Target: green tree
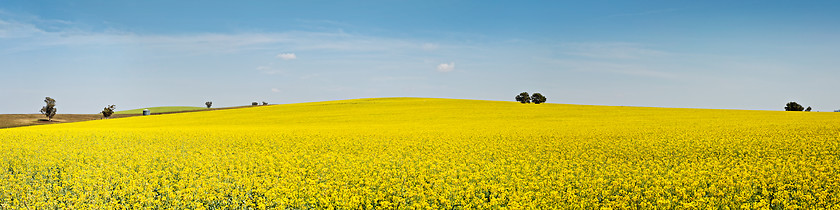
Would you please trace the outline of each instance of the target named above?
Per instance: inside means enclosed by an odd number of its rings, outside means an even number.
[[[212,101],[209,101],[205,102],[206,107],[209,108],[212,106]]]
[[[110,118],[110,116],[114,113],[115,107],[115,105],[108,105],[110,106],[106,106],[102,112],[101,112],[106,119]]]
[[[805,109],[801,105],[795,102],[788,102],[785,107],[785,111],[802,111]]]
[[[541,93],[534,93],[531,97],[531,101],[536,104],[538,104],[545,103],[546,99]]]
[[[812,109],[809,105],[804,111],[806,112],[810,112]]]
[[[527,92],[523,92],[521,93],[515,97],[516,101],[520,102],[524,104],[525,103],[530,103],[531,101],[531,99],[528,93]]]
[[[46,97],[44,101],[47,104],[39,111],[47,117],[50,122],[53,117],[54,117],[57,111],[57,108],[55,108],[55,103],[57,102],[53,99],[54,98]]]

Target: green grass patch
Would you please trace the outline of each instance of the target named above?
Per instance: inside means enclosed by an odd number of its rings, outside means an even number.
[[[208,109],[204,107],[182,106],[164,106],[160,107],[155,107],[143,108],[128,110],[118,111],[113,114],[142,114],[142,113],[144,109],[148,109],[153,113],[164,113],[171,112],[188,111],[195,110]]]

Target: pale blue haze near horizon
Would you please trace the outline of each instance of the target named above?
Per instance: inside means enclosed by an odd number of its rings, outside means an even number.
[[[18,1],[0,0],[0,113],[37,113],[47,96],[57,99],[58,114],[100,112],[107,104],[116,104],[119,110],[158,106],[203,106],[205,101],[213,101],[214,107],[247,105],[256,100],[277,104],[378,97],[428,97],[511,101],[521,91],[544,93],[550,103],[604,105],[767,110],[783,110],[784,104],[792,100],[821,112],[840,109],[840,68],[840,2],[832,1]]]

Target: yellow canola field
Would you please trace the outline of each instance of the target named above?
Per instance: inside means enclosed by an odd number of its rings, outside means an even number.
[[[0,209],[174,208],[337,209],[554,209],[558,208],[605,209],[801,209],[840,209],[840,113],[823,113],[598,106],[552,104],[520,104],[515,102],[414,98],[380,98],[266,106],[238,109],[136,117],[7,129],[0,129]]]

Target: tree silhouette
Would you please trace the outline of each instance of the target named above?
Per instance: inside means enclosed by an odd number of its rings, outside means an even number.
[[[531,101],[531,99],[528,93],[527,92],[523,92],[521,93],[515,97],[516,101],[520,102],[524,104],[525,103],[530,103]]]
[[[48,121],[52,121],[51,120],[55,115],[57,111],[57,107],[56,109],[55,106],[56,101],[53,99],[49,97],[46,97],[44,101],[47,104],[39,111],[43,114],[47,117],[48,117]]]
[[[546,99],[541,93],[534,93],[531,97],[531,101],[536,104],[538,104],[545,103]]]
[[[785,111],[802,111],[805,109],[801,105],[795,102],[788,102],[785,107]]]
[[[115,105],[108,105],[110,106],[106,106],[102,112],[101,112],[106,119],[110,117],[114,112],[115,108]]]

